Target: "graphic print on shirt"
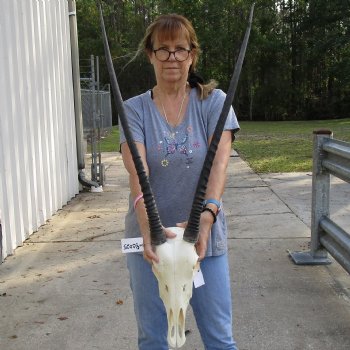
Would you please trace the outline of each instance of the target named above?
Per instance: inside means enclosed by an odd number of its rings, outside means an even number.
[[[192,127],[189,126],[185,132],[175,131],[177,132],[163,131],[163,140],[159,141],[158,150],[164,153],[164,157],[161,161],[161,165],[164,167],[171,165],[171,160],[173,156],[179,155],[183,156],[185,166],[188,169],[193,162],[193,151],[192,146],[196,148],[201,147],[198,141],[192,144],[191,141]]]

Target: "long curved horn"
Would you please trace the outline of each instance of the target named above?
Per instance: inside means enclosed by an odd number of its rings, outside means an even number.
[[[251,28],[254,9],[254,2],[251,8],[248,24],[237,61],[234,70],[220,116],[213,135],[211,143],[208,150],[197,186],[188,223],[183,236],[184,240],[190,243],[196,243],[198,238],[199,230],[200,216],[203,208],[203,204],[210,172],[217,149],[224,127],[230,108],[232,105],[236,90],[243,62],[249,38]]]
[[[151,236],[151,241],[153,245],[161,245],[166,241],[166,237],[162,227],[160,219],[154,198],[148,178],[143,165],[142,160],[135,143],[130,129],[128,124],[123,102],[118,83],[114,69],[107,38],[104,22],[101,4],[100,1],[98,3],[104,48],[107,66],[113,92],[115,104],[125,135],[135,166],[138,175],[139,181],[144,198],[144,201],[149,221]]]

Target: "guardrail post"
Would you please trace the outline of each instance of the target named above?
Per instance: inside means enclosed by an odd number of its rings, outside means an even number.
[[[322,169],[322,161],[324,157],[323,144],[332,138],[332,131],[324,129],[313,131],[313,164],[312,187],[311,239],[310,251],[298,252],[291,252],[290,255],[295,264],[300,265],[323,265],[330,264],[331,260],[328,259],[327,250],[321,245],[320,238],[322,230],[320,224],[322,217],[329,217],[330,184],[330,176],[329,172]]]

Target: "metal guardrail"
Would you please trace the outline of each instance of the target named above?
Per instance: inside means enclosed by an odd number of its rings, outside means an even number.
[[[300,265],[313,265],[330,264],[331,260],[327,257],[329,252],[340,265],[350,274],[350,234],[343,229],[330,219],[329,201],[330,201],[330,174],[350,183],[350,143],[333,139],[331,130],[314,130],[312,193],[311,239],[310,251],[300,252],[291,252],[290,255],[295,264]]]

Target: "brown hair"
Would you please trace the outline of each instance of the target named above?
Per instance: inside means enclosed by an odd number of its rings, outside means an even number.
[[[155,36],[157,36],[160,41],[176,39],[179,35],[184,34],[189,43],[192,54],[192,64],[189,72],[193,78],[195,75],[195,71],[200,53],[200,49],[196,33],[190,21],[182,15],[175,14],[160,15],[155,21],[148,26],[144,37],[140,44],[139,50],[144,50],[146,54],[151,55],[153,52],[153,45]],[[205,99],[218,84],[212,79],[207,85],[197,81],[194,85],[197,88],[200,99]]]

